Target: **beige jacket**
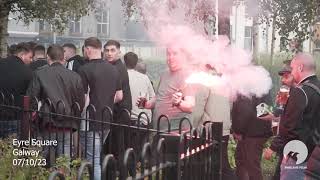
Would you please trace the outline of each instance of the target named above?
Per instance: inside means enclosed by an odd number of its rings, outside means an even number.
[[[227,97],[226,97],[213,92],[215,91],[206,87],[201,87],[198,92],[196,96],[196,103],[191,117],[193,124],[194,127],[197,127],[201,125],[206,121],[221,122],[223,122],[223,136],[228,135],[230,135],[231,121],[231,103]]]

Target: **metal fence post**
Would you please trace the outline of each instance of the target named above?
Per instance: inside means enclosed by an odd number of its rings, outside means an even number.
[[[213,149],[213,179],[217,180],[221,180],[222,176],[222,139],[223,123],[221,122],[213,122],[211,128],[212,126],[212,133],[214,141],[216,141],[216,143]]]
[[[29,111],[30,109],[30,97],[28,96],[19,96],[18,103],[19,107],[23,108],[17,114],[17,120],[20,121],[19,130],[20,133],[19,138],[24,140],[29,139],[30,133],[30,120],[31,116]]]
[[[164,174],[164,179],[173,180],[180,180],[181,178],[182,177],[178,177],[180,173],[177,172],[182,170],[180,168],[177,164],[179,163],[180,159],[179,149],[180,143],[180,137],[179,135],[169,134],[161,134],[159,139],[164,138],[165,146],[166,147],[165,152],[166,159],[167,161],[177,163],[175,164],[177,165],[173,166],[167,170],[165,176]]]

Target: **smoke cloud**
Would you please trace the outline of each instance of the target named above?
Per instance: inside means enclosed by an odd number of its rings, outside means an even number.
[[[233,96],[240,94],[249,97],[255,95],[259,97],[268,93],[272,86],[272,82],[269,73],[263,67],[254,65],[250,54],[243,50],[234,47],[229,44],[229,40],[226,36],[221,36],[216,39],[209,38],[204,30],[205,24],[199,20],[194,21],[188,14],[193,13],[187,11],[193,1],[176,0],[145,0],[143,1],[138,1],[142,16],[147,28],[147,31],[151,39],[156,42],[159,46],[165,47],[169,44],[174,44],[182,49],[186,53],[189,58],[185,63],[191,66],[205,66],[205,64],[209,64],[215,68],[223,76],[215,77],[211,76],[213,81],[219,81],[219,83],[212,83],[210,85],[223,95]],[[198,76],[193,76],[189,82],[193,82],[200,78],[202,84],[206,85],[210,84],[202,79],[210,81],[210,77],[201,74]],[[205,0],[214,7],[215,0]],[[170,11],[173,7],[175,9]]]

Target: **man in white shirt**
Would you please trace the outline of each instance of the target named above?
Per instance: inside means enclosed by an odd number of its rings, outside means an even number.
[[[150,80],[146,75],[139,72],[135,70],[138,61],[138,57],[134,52],[129,52],[124,55],[124,59],[127,69],[129,78],[129,82],[132,100],[131,120],[130,125],[138,125],[138,117],[141,112],[145,112],[148,116],[142,115],[140,118],[140,126],[145,128],[149,125],[151,128],[151,123],[152,113],[150,109],[146,109],[139,107],[136,103],[141,96],[144,96],[146,101],[153,98],[155,95],[155,93]],[[140,152],[142,150],[142,146],[146,141],[148,137],[147,131],[141,130],[134,131],[130,130],[130,132],[127,132],[130,138],[129,144]]]
[[[144,96],[147,100],[152,99],[155,95],[154,89],[148,76],[139,72],[134,69],[136,66],[138,61],[138,57],[135,53],[131,52],[129,52],[124,55],[124,59],[126,66],[128,70],[129,79],[129,83],[131,92],[132,99],[132,103],[131,120],[137,120],[138,116],[141,112],[145,112],[148,116],[149,121],[151,122],[152,113],[150,109],[139,108],[136,104],[137,101],[139,97]],[[140,120],[140,124],[146,125],[148,124],[146,116],[142,116]]]

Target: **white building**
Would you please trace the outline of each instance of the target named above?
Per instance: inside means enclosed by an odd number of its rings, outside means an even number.
[[[28,25],[14,20],[14,15],[10,14],[8,30],[9,36],[8,44],[11,44],[23,41],[35,41],[47,45],[55,42],[61,44],[68,42],[74,43],[80,50],[84,39],[91,36],[98,36],[104,43],[109,39],[115,39],[120,41],[122,45],[122,52],[133,51],[143,58],[158,57],[163,58],[165,54],[163,49],[155,47],[154,43],[149,40],[142,24],[131,21],[126,23],[122,13],[123,13],[123,9],[119,0],[111,0],[99,11],[90,13],[90,15],[80,18],[80,20],[76,21],[71,18],[69,26],[63,34],[59,34],[53,33],[50,25],[42,21],[36,21],[32,22]],[[253,45],[253,38],[252,33],[253,19],[247,15],[245,5],[240,1],[239,5],[232,7],[230,18],[230,37],[231,43],[237,47],[252,51]],[[272,27],[263,24],[259,25],[258,42],[258,52],[261,54],[267,54],[271,52]],[[275,53],[280,52],[282,48],[279,35],[275,34],[274,51]],[[307,52],[312,51],[314,45],[310,40],[303,42],[303,50]],[[320,43],[318,43],[318,48],[320,48]]]

